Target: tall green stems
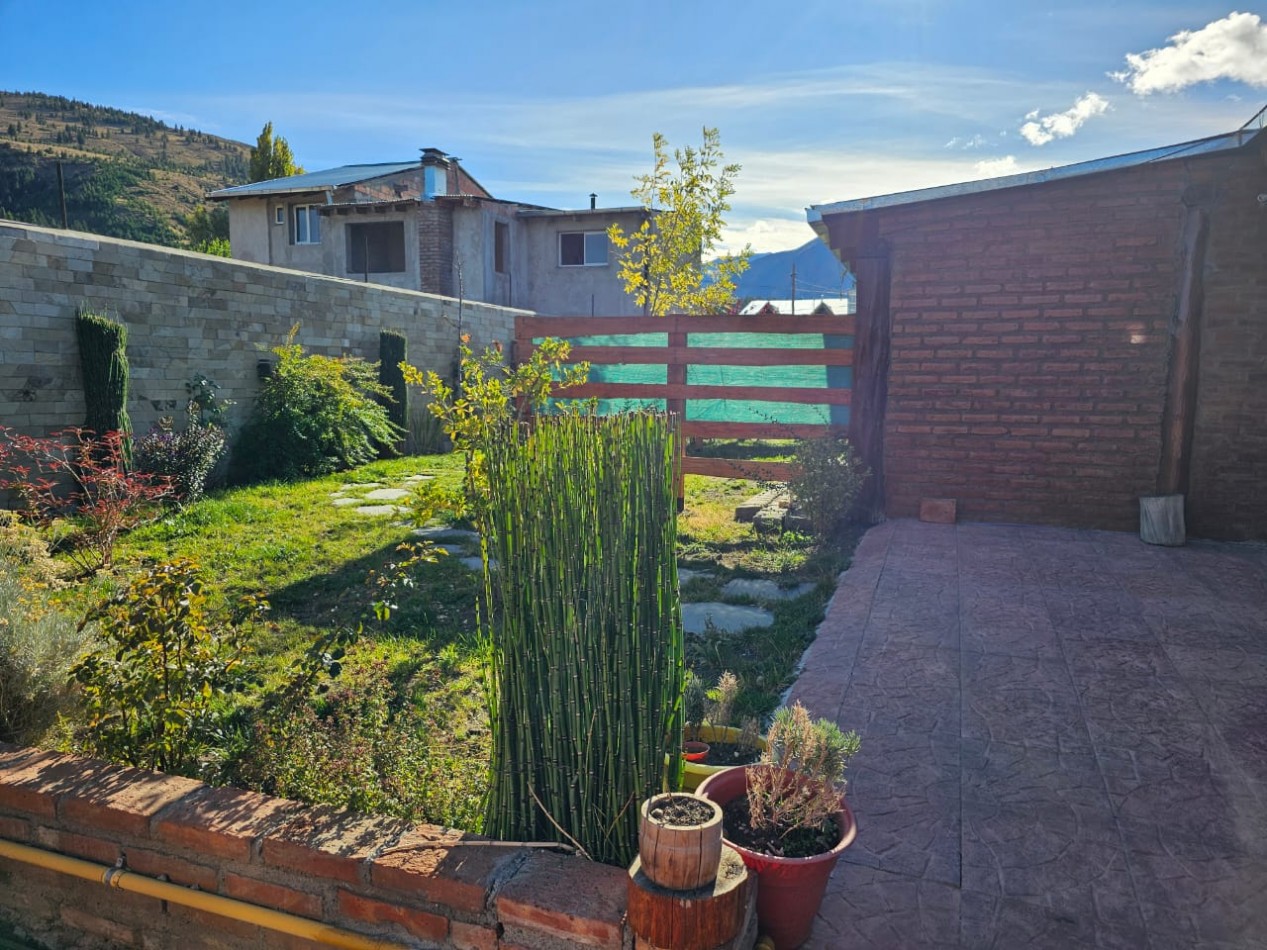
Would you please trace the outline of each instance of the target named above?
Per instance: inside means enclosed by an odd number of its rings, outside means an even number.
[[[675,420],[659,414],[638,413],[604,417],[570,415],[538,417],[531,429],[507,424],[498,429],[488,448],[489,517],[484,536],[486,604],[481,624],[490,656],[489,699],[493,738],[493,771],[485,830],[504,839],[570,841],[595,860],[625,866],[637,850],[638,803],[662,787],[666,754],[680,747],[682,725],[683,645],[675,554],[676,526],[675,470],[680,436]]]

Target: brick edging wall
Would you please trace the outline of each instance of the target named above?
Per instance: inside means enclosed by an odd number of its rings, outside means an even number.
[[[42,750],[0,745],[0,838],[107,865],[119,863],[139,873],[359,932],[419,946],[483,950],[506,948],[620,947],[628,945],[623,923],[626,873],[619,869],[543,850],[502,846],[462,832],[302,804],[254,793]],[[311,947],[315,944],[250,925],[0,858],[0,917],[53,945],[164,947]]]

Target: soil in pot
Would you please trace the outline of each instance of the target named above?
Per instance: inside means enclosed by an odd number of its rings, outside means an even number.
[[[659,797],[653,806],[648,809],[648,814],[651,819],[663,824],[690,827],[706,825],[713,817],[714,812],[709,803],[694,796],[684,795],[668,795]]]
[[[710,742],[709,747],[709,754],[703,763],[711,766],[722,767],[728,767],[754,764],[760,759],[761,750],[752,746],[725,742]]]
[[[821,827],[814,829],[797,829],[781,837],[776,831],[752,828],[747,797],[742,796],[732,800],[723,806],[723,826],[725,839],[750,850],[764,854],[790,858],[809,857],[831,851],[841,839],[841,831],[834,816]]]

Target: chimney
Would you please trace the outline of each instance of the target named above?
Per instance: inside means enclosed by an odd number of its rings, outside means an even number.
[[[448,160],[452,167],[454,180],[453,183],[452,194],[462,195],[461,179],[460,159],[456,156],[449,156]]]
[[[589,197],[590,199],[590,209],[595,211],[596,207],[597,193],[590,193]]]
[[[424,166],[430,165],[445,164],[446,160],[446,153],[437,148],[430,147],[421,149],[422,154],[420,163]]]

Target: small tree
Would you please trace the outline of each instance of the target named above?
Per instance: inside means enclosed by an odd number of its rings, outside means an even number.
[[[706,267],[704,261],[721,240],[724,213],[730,210],[729,198],[734,192],[734,179],[742,166],[734,164],[723,165],[718,129],[703,129],[703,146],[674,150],[672,158],[678,165],[676,173],[670,169],[667,139],[660,133],[653,134],[654,171],[637,178],[638,184],[631,192],[648,214],[639,228],[628,235],[617,223],[608,228],[608,239],[620,251],[618,273],[626,290],[649,314],[722,312],[734,297],[734,279],[747,268],[751,250],[747,245],[739,254],[720,258]]]
[[[304,173],[304,169],[295,163],[293,154],[285,138],[274,135],[272,122],[268,121],[257,139],[257,145],[251,149],[249,169],[249,182],[265,181]]]

